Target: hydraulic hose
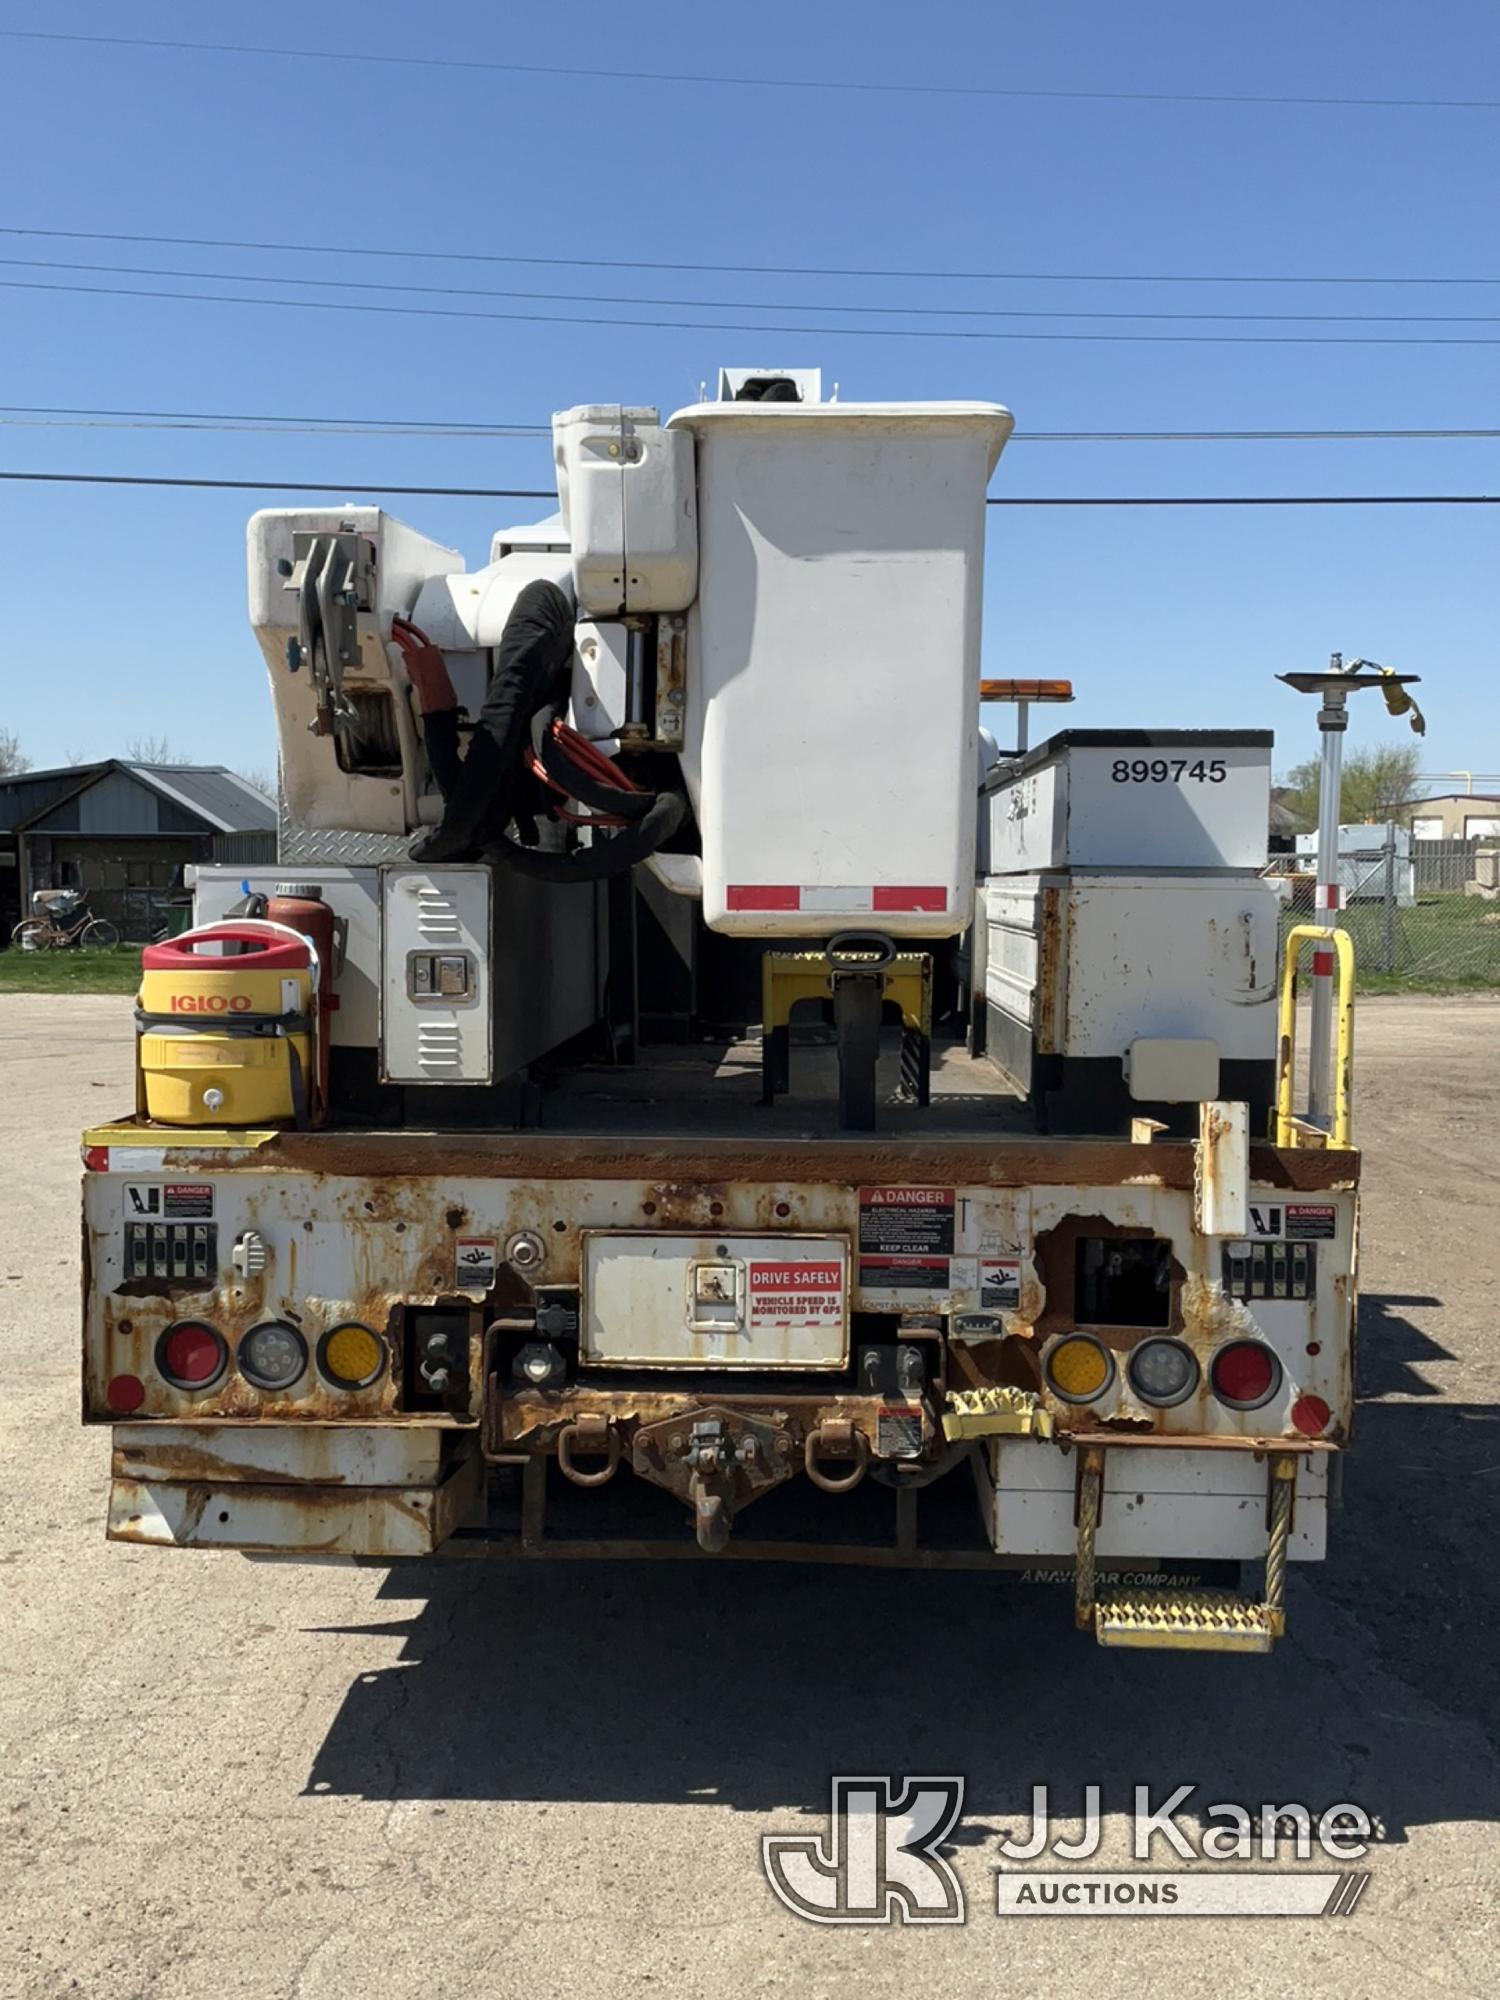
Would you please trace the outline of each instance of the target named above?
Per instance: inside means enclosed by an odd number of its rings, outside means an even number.
[[[643,816],[621,831],[571,852],[556,853],[526,846],[506,835],[486,841],[485,857],[542,880],[561,883],[597,882],[621,875],[659,849],[682,823],[686,808],[684,797],[677,792],[668,791],[642,795],[648,807]]]

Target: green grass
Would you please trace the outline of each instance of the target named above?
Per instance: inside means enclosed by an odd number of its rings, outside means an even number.
[[[121,945],[113,948],[85,950],[77,947],[44,951],[24,951],[13,946],[0,951],[0,992],[48,993],[52,992],[134,994],[139,988],[141,969],[141,946]]]
[[[1341,925],[1348,931],[1355,949],[1357,991],[1364,993],[1455,993],[1500,989],[1500,903],[1453,893],[1422,895],[1413,907],[1395,909],[1393,965],[1389,965],[1383,905],[1359,901],[1341,912]],[[1307,967],[1308,946],[1304,946],[1303,967]],[[1311,921],[1300,914],[1295,921]]]

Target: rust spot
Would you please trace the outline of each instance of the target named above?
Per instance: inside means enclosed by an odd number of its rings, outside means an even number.
[[[850,1186],[890,1182],[993,1187],[1082,1186],[1116,1187],[1131,1181],[1191,1192],[1194,1176],[1193,1147],[1180,1143],[1000,1135],[981,1143],[894,1135],[800,1143],[786,1140],[576,1137],[540,1131],[522,1134],[285,1132],[255,1152],[255,1171],[292,1171],[386,1181],[392,1190],[466,1176],[518,1181],[544,1199],[547,1182],[572,1179],[646,1181],[655,1200],[717,1198],[755,1181],[806,1184],[811,1170],[818,1180]],[[1251,1148],[1251,1177],[1258,1183],[1307,1193],[1356,1185],[1360,1158],[1352,1149],[1279,1149],[1261,1143]],[[199,1171],[245,1170],[243,1155],[196,1155]]]
[[[1077,1247],[1080,1238],[1089,1237],[1117,1240],[1161,1240],[1153,1229],[1142,1225],[1121,1224],[1099,1215],[1068,1215],[1036,1239],[1035,1260],[1045,1291],[1045,1305],[1033,1322],[1036,1340],[1044,1342],[1055,1334],[1081,1326],[1095,1333],[1107,1346],[1125,1353],[1146,1339],[1166,1333],[1181,1333],[1184,1327],[1183,1290],[1186,1272],[1174,1252],[1170,1264],[1171,1283],[1169,1316],[1167,1326],[1139,1326],[1100,1325],[1077,1318],[1075,1299]]]

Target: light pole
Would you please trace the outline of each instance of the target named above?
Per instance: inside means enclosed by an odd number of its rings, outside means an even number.
[[[1317,674],[1288,673],[1277,677],[1297,691],[1321,696],[1318,718],[1321,742],[1315,907],[1319,923],[1334,925],[1340,905],[1339,841],[1343,738],[1348,725],[1347,700],[1351,692],[1374,686],[1384,690],[1392,714],[1409,711],[1420,721],[1420,712],[1399,690],[1421,677],[1397,674],[1370,661],[1356,660],[1345,669],[1341,653],[1333,653],[1326,673]],[[1308,1122],[1327,1130],[1332,1127],[1335,1090],[1332,1066],[1333,977],[1335,953],[1320,942],[1314,946],[1309,1053]]]

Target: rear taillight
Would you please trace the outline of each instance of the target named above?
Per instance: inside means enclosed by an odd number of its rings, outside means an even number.
[[[307,1364],[307,1346],[299,1330],[285,1322],[269,1321],[256,1326],[241,1338],[238,1349],[238,1365],[241,1373],[252,1386],[268,1391],[283,1391],[293,1386],[305,1372]]]
[[[145,1387],[139,1377],[129,1374],[122,1374],[111,1378],[106,1387],[106,1400],[111,1411],[119,1415],[130,1415],[140,1408],[145,1399]]]
[[[1182,1342],[1169,1338],[1156,1338],[1145,1341],[1133,1351],[1126,1369],[1131,1388],[1140,1400],[1155,1407],[1173,1407],[1187,1399],[1199,1385],[1199,1368],[1193,1353]]]
[[[1301,1395],[1293,1404],[1291,1411],[1291,1420],[1293,1427],[1304,1435],[1311,1437],[1320,1436],[1329,1426],[1332,1416],[1331,1408],[1324,1399],[1315,1395]]]
[[[1047,1352],[1043,1365],[1045,1378],[1053,1393],[1066,1402],[1081,1404],[1098,1400],[1112,1384],[1115,1376],[1115,1361],[1107,1347],[1092,1334],[1075,1331],[1058,1340]]]
[[[224,1372],[228,1359],[227,1345],[217,1330],[203,1322],[184,1321],[166,1329],[157,1343],[155,1360],[159,1373],[174,1387],[197,1390],[212,1386]]]
[[[1244,1410],[1258,1408],[1270,1400],[1280,1386],[1282,1375],[1280,1362],[1272,1349],[1260,1341],[1243,1340],[1230,1343],[1219,1351],[1211,1364],[1210,1379],[1215,1398],[1229,1407]]]

